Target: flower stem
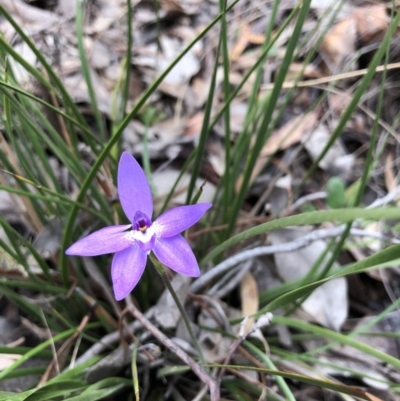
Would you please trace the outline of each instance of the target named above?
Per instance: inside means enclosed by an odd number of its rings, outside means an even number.
[[[191,325],[189,318],[178,296],[175,291],[167,274],[164,265],[155,258],[153,254],[150,254],[150,258],[157,271],[160,275],[166,287],[172,296],[178,308],[186,326],[194,346],[198,354],[201,363],[205,368],[206,362],[204,356],[198,342]]]

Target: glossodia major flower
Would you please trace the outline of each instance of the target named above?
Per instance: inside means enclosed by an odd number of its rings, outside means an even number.
[[[111,274],[115,297],[118,301],[125,298],[135,287],[143,273],[149,252],[153,252],[160,262],[177,272],[192,277],[198,277],[201,273],[195,257],[189,245],[180,233],[195,224],[211,206],[210,202],[173,208],[165,212],[152,223],[153,203],[150,188],[143,170],[135,159],[128,153],[124,151],[119,161],[117,182],[120,201],[124,212],[131,224],[105,227],[77,241],[66,250],[66,255],[93,256],[115,253],[112,263]]]

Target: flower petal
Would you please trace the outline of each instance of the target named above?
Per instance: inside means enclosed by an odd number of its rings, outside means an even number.
[[[147,257],[146,253],[142,251],[136,243],[124,250],[116,253],[112,261],[111,274],[113,284],[114,294],[117,301],[119,301],[126,297],[134,288],[140,279],[144,271]]]
[[[94,256],[117,252],[126,248],[132,244],[132,240],[126,234],[125,230],[129,229],[132,225],[127,225],[109,226],[94,232],[91,234],[79,240],[69,247],[65,252],[68,255],[90,256]]]
[[[182,206],[168,210],[156,219],[153,224],[157,237],[166,238],[175,236],[195,224],[212,205],[209,203],[199,203],[201,204]]]
[[[141,211],[142,212],[151,219],[153,210],[153,202],[150,188],[146,177],[142,169],[136,160],[127,152],[123,152],[120,159],[118,169],[118,191],[121,204],[124,211],[128,219],[132,222],[137,211]]]
[[[187,241],[180,235],[175,235],[177,236],[166,238],[157,238],[154,245],[153,250],[154,253],[160,262],[177,272],[192,277],[198,277],[200,274],[200,270],[195,257]]]

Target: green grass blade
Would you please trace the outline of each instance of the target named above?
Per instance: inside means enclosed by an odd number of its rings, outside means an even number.
[[[253,227],[238,234],[225,241],[212,250],[200,263],[203,266],[215,257],[234,245],[240,242],[261,234],[281,228],[306,225],[320,224],[324,222],[333,221],[344,223],[360,218],[377,220],[382,219],[400,219],[400,210],[393,207],[387,207],[389,208],[372,209],[352,208],[310,212],[282,218],[278,219]]]
[[[99,110],[97,100],[92,81],[91,75],[90,66],[86,57],[86,51],[84,46],[83,39],[84,14],[84,10],[86,5],[85,1],[76,0],[76,32],[77,42],[82,71],[88,91],[88,93],[97,128],[102,139],[102,140],[106,140],[106,134],[103,119]]]
[[[338,341],[339,343],[347,345],[377,358],[381,361],[390,365],[400,370],[400,360],[377,349],[371,346],[356,340],[355,339],[340,333],[309,323],[286,317],[278,316],[273,317],[273,323],[280,324],[304,331],[313,333],[333,341]]]
[[[268,311],[272,311],[278,308],[289,304],[302,296],[307,295],[314,290],[326,282],[331,280],[337,278],[352,274],[363,272],[370,268],[378,266],[396,259],[397,261],[400,250],[400,245],[394,245],[389,247],[360,261],[338,271],[330,275],[326,278],[303,286],[280,296],[261,309],[258,313],[259,315]]]

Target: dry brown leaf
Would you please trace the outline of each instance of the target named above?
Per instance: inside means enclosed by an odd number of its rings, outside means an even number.
[[[291,76],[293,80],[294,79],[298,79],[300,73],[302,76],[304,80],[306,78],[311,79],[315,79],[323,77],[323,75],[319,67],[313,64],[308,65],[304,68],[304,63],[300,62],[293,62],[290,66],[285,81],[289,81]]]
[[[397,186],[396,178],[393,169],[393,153],[389,152],[386,157],[385,170],[384,172],[385,182],[386,187],[389,192],[395,189]]]
[[[203,111],[197,113],[188,120],[185,127],[184,131],[183,136],[189,138],[197,138],[200,134],[201,129],[203,124],[204,115]]]
[[[313,111],[305,115],[302,115],[295,117],[273,133],[262,150],[260,154],[263,157],[272,155],[279,150],[283,150],[299,142],[303,136],[311,130],[317,121],[318,115],[318,111]]]
[[[324,56],[324,60],[328,69],[332,73],[337,73],[342,71],[346,64],[353,56],[356,50],[357,35],[356,22],[354,18],[346,18],[341,21],[332,27],[326,35],[323,40],[320,47],[321,54]],[[348,65],[346,69],[350,69]]]
[[[188,93],[190,97],[190,103],[193,108],[198,108],[202,107],[205,103],[207,99],[209,92],[209,88],[210,80],[199,76],[194,77],[189,88],[188,89]]]
[[[243,85],[240,90],[237,97],[239,99],[244,99],[249,98],[251,94],[253,89],[253,85],[255,80],[256,74],[255,70],[249,77]],[[229,74],[229,81],[231,85],[235,86],[242,85],[243,75],[242,73],[231,71]]]
[[[238,40],[231,51],[229,56],[231,61],[235,61],[238,60],[246,48],[250,44],[259,44],[259,45],[264,43],[265,39],[264,35],[255,34],[251,32],[251,27],[246,23],[239,31]]]
[[[318,110],[315,110],[307,114],[295,117],[273,133],[263,148],[253,170],[251,182],[259,175],[268,159],[270,156],[279,150],[283,150],[299,142],[303,137],[306,134],[313,128],[318,118]],[[240,188],[242,177],[240,177],[236,185],[236,192]]]
[[[367,44],[371,42],[376,37],[385,33],[389,27],[390,19],[387,13],[387,7],[383,4],[375,4],[375,5],[359,7],[355,8],[353,15],[355,20],[359,39],[363,44]]]
[[[233,63],[232,67],[232,71],[246,71],[253,67],[257,62],[260,59],[261,49],[258,47],[255,48],[247,51],[243,54]],[[268,71],[274,68],[272,67],[274,66],[267,64],[265,65],[266,71]]]
[[[240,292],[242,308],[242,312],[243,316],[250,316],[258,312],[259,306],[259,298],[258,287],[253,275],[248,271],[243,278],[240,284]],[[245,326],[244,333],[248,333],[248,332],[254,323],[254,317],[249,317],[247,321]]]
[[[352,98],[350,94],[345,92],[339,92],[337,93],[330,93],[328,96],[329,106],[329,110],[333,113],[337,115],[341,114],[345,111],[349,104]]]
[[[74,345],[74,338],[71,337],[64,342],[57,351],[52,360],[47,367],[45,372],[42,376],[38,386],[41,386],[51,379],[58,375],[64,368],[73,345]]]

